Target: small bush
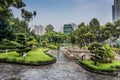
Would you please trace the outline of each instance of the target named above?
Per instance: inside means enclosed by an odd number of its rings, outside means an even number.
[[[20,44],[14,41],[6,40],[8,39],[3,39],[2,42],[3,45],[8,46],[19,46]]]
[[[30,47],[22,46],[18,46],[16,52],[20,54],[21,56],[25,53],[29,52],[31,49]]]
[[[46,42],[48,41],[42,41],[41,44],[41,46],[46,47],[48,43]]]
[[[47,47],[51,49],[58,49],[58,46],[54,45],[48,45]]]
[[[16,49],[16,46],[0,46],[0,49]]]

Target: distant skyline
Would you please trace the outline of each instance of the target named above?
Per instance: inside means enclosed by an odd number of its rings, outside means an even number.
[[[103,25],[107,22],[112,21],[112,10],[113,0],[33,0],[35,1],[31,0],[22,0],[24,1],[26,5],[25,9],[28,9],[26,10],[32,11],[36,10],[37,12],[37,16],[28,24],[33,25],[41,25],[45,26],[49,24],[52,24],[54,27],[56,31],[60,30],[61,27],[65,24],[74,23],[78,25],[79,24],[82,22],[85,22],[87,25],[91,19],[95,17],[96,18],[99,20],[102,25]],[[15,17],[20,17],[20,10],[14,9],[13,10]]]

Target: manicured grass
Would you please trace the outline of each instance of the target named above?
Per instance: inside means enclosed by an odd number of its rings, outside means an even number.
[[[50,61],[54,59],[43,52],[45,50],[49,50],[46,48],[38,48],[36,49],[31,51],[27,53],[27,56],[25,58],[21,56],[16,52],[8,52],[7,54],[5,53],[0,53],[0,59],[7,59],[9,61],[21,62],[32,63],[37,63],[41,62]]]
[[[97,63],[97,65],[95,66],[93,61],[89,60],[86,60],[82,61],[78,61],[83,64],[89,68],[93,70],[107,72],[113,72],[119,68],[120,70],[120,61],[114,61],[111,63]]]

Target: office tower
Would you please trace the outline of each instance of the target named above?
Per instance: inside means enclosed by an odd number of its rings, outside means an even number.
[[[112,7],[112,20],[115,21],[120,19],[120,0],[114,0],[114,3]]]

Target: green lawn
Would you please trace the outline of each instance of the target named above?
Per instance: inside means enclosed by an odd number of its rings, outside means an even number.
[[[50,61],[54,59],[43,52],[45,50],[49,50],[46,48],[38,48],[36,49],[31,51],[27,53],[27,55],[24,60],[24,57],[20,56],[19,55],[17,52],[8,52],[7,54],[5,53],[0,53],[0,59],[6,59],[10,61],[22,62],[33,63],[38,63],[39,62]]]
[[[83,61],[79,61],[79,62],[92,69],[98,71],[109,72],[113,72],[118,68],[120,68],[120,61],[114,61],[111,63],[97,63],[96,67],[93,62],[94,61],[89,60],[85,60]]]

